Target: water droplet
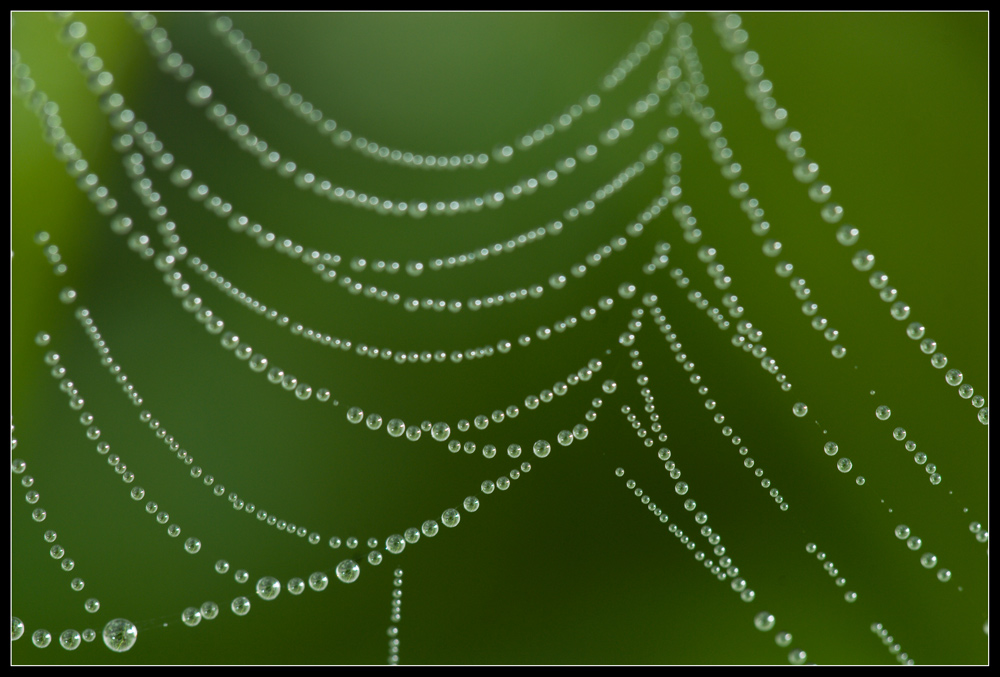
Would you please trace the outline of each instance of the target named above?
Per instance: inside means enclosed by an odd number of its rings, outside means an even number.
[[[351,583],[357,580],[360,574],[360,567],[352,560],[348,559],[340,562],[337,566],[336,571],[336,575],[339,580],[345,583]],[[310,585],[314,590],[317,589],[313,584],[313,577],[318,574],[313,574],[310,578]],[[323,575],[324,584],[322,589],[325,588],[325,575]]]
[[[801,665],[805,663],[807,659],[807,655],[805,651],[801,649],[794,649],[789,652],[788,657],[789,662],[795,665]]]
[[[192,607],[188,607],[181,613],[181,619],[184,624],[190,627],[198,626],[202,619],[202,615],[199,609]]]
[[[860,234],[858,229],[852,226],[844,225],[837,230],[836,236],[839,243],[845,246],[851,246],[856,244]]]
[[[71,651],[79,647],[81,643],[81,636],[79,632],[73,629],[69,629],[61,633],[59,640],[61,646],[65,649]]]
[[[51,634],[46,630],[40,629],[32,632],[32,643],[39,648],[45,648],[51,643]]]
[[[853,256],[852,261],[855,268],[860,271],[869,271],[875,264],[875,256],[866,250],[860,250]]]
[[[231,608],[234,613],[239,616],[244,616],[249,612],[251,605],[250,601],[246,596],[241,596],[234,599],[231,604]]]
[[[386,428],[390,436],[395,437],[399,437],[406,431],[406,424],[401,419],[395,418],[389,421]]]
[[[311,574],[308,579],[309,587],[313,590],[319,592],[324,590],[328,587],[329,579],[325,573],[317,571]],[[339,564],[337,569],[338,579],[340,576],[341,566],[348,562],[355,564],[350,560],[345,560]]]
[[[763,631],[768,631],[772,629],[775,623],[775,617],[767,611],[760,611],[754,618],[754,624],[757,629]]]
[[[118,652],[124,652],[129,650],[135,644],[138,632],[135,626],[129,620],[120,618],[113,620],[106,624],[103,630],[103,639],[107,647],[113,651]]]
[[[449,437],[451,433],[450,427],[447,423],[439,422],[433,425],[431,429],[431,435],[434,440],[441,442],[446,441]]]
[[[259,597],[265,600],[273,600],[281,593],[281,584],[276,578],[269,576],[265,576],[258,580],[256,587],[256,591]]]
[[[406,541],[402,535],[397,534],[393,534],[386,539],[385,546],[387,551],[393,554],[399,554],[405,549]]]
[[[442,513],[441,519],[443,524],[448,527],[454,527],[458,525],[461,519],[460,513],[455,508],[449,508]]]

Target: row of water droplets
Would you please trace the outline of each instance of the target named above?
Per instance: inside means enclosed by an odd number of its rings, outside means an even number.
[[[80,307],[75,314],[102,356],[102,364],[113,374],[136,405],[142,404],[142,399],[111,356],[110,351],[86,308]],[[62,379],[60,387],[71,396],[71,408],[80,409],[85,403],[73,383],[66,378],[66,369],[59,364],[59,355],[51,351],[46,356],[46,362],[53,366],[53,377]],[[187,464],[194,461],[149,413],[145,411],[139,417]],[[218,610],[214,602],[206,602],[201,608],[189,607],[181,614],[182,621],[193,628],[203,618],[213,619]],[[410,528],[404,537],[395,534],[386,540],[386,550],[397,555],[405,546],[405,542],[416,542],[420,533]],[[281,587],[273,577],[264,577],[257,582],[258,595],[263,599],[273,599]],[[353,582],[358,576],[358,566],[351,560],[344,560],[337,568],[337,577],[344,582]],[[587,430],[583,424],[577,424],[571,433],[563,431],[557,436],[561,444],[568,445],[575,435],[577,439],[585,439]],[[236,615],[245,615],[251,609],[248,597],[239,596],[230,605]],[[448,509],[442,515],[442,522],[449,527],[457,526],[461,516],[456,509]],[[310,588],[319,591],[326,587],[326,575],[317,571],[309,579]],[[88,425],[88,437],[93,440],[100,438],[100,432],[93,424],[93,417],[85,413],[80,422]],[[546,457],[550,448],[548,442],[539,439],[533,446],[535,456]],[[116,455],[115,466],[128,484],[135,478]],[[68,304],[77,302],[77,293],[69,287],[60,292],[60,299]],[[285,523],[259,509],[257,517],[285,529]],[[434,536],[438,529],[436,521],[428,520],[422,527],[423,535]],[[475,496],[466,497],[463,506],[467,512],[474,512],[480,504]],[[192,538],[185,542],[186,551],[195,555],[201,548],[201,542]],[[288,589],[294,595],[303,590],[302,579],[290,579]],[[447,438],[447,423],[437,426],[437,438],[441,441]],[[374,550],[368,555],[368,563],[375,565],[381,562],[381,554]],[[237,570],[236,577],[237,583],[246,583],[250,575],[244,570]],[[43,331],[36,338],[38,345],[48,345],[51,337]],[[231,492],[228,500],[237,508],[243,508],[243,501]],[[137,501],[144,497],[144,490],[135,486],[130,495]],[[228,572],[228,562],[221,560],[214,565],[217,572]],[[483,494],[493,493],[493,481],[484,481],[482,487]],[[509,484],[508,477],[502,476],[495,485],[503,491]],[[157,522],[164,523],[170,518],[164,511],[158,511]],[[180,527],[172,524],[167,533],[175,537],[180,534]],[[111,448],[105,442],[97,446],[100,453],[107,454]],[[47,244],[50,238],[44,233],[35,238],[40,244]],[[155,501],[146,503],[147,512],[157,512]],[[199,466],[192,467],[192,477],[198,478],[202,474]],[[224,494],[224,486],[216,485],[212,491],[219,496]],[[50,258],[59,250],[50,244],[46,252]],[[339,547],[340,539],[334,536],[330,540],[331,547]],[[528,407],[537,406],[538,398],[525,400]],[[552,391],[543,391],[542,399],[551,401]],[[319,542],[318,534],[310,534],[309,541],[314,544]],[[556,392],[565,392],[565,384],[556,384]],[[587,420],[595,420],[596,412],[592,410],[586,416]],[[521,463],[521,471],[530,471],[530,464]],[[519,470],[510,472],[511,480],[519,477]],[[592,360],[590,366],[599,370],[600,362]],[[503,412],[494,412],[494,419],[502,420]],[[205,485],[212,485],[213,477],[205,476]],[[377,547],[377,540],[369,538],[369,547]],[[468,430],[468,422],[459,422],[459,428]],[[368,427],[377,429],[373,419],[369,417]],[[356,545],[356,539],[348,539],[349,548]],[[517,456],[511,451],[518,445],[510,445],[508,455]],[[350,421],[357,414],[353,409],[348,415]],[[294,534],[295,525],[288,525],[287,530]],[[305,536],[305,528],[299,528],[298,535]],[[601,401],[594,399],[594,406],[599,407]],[[248,504],[248,512],[253,512],[252,504]],[[15,470],[25,465],[17,462]],[[586,380],[591,372],[588,368]]]
[[[143,402],[119,364],[112,358],[105,342],[85,307],[79,307],[76,316],[102,356],[102,365],[109,369],[137,405]],[[85,403],[74,383],[69,379],[57,353],[49,350],[44,359],[52,368],[52,378],[61,379],[60,388],[69,395],[71,409],[81,409]],[[386,539],[385,548],[389,553],[400,554],[408,543],[415,543],[422,533],[429,538],[437,534],[437,521],[427,520],[419,530],[409,528],[404,536],[395,534]],[[139,416],[186,464],[191,465],[194,459],[145,411]],[[214,602],[206,602],[200,608],[188,607],[181,613],[181,620],[188,626],[197,626],[202,618],[213,619],[219,610]],[[483,481],[482,494],[491,494],[495,486],[501,490],[507,489],[510,481],[531,470],[530,463],[522,463],[520,469],[511,470],[510,478],[503,476],[494,484],[491,480]],[[257,593],[262,599],[273,600],[280,591],[280,583],[272,577],[265,576],[257,582]],[[346,583],[356,581],[360,570],[354,560],[343,560],[336,568],[337,578]],[[258,518],[300,536],[307,535],[304,526],[298,530],[260,508],[256,513]],[[560,444],[567,446],[575,439],[586,439],[588,429],[582,423],[576,425],[572,432],[564,430],[556,436]],[[116,454],[111,454],[108,459],[127,484],[134,482],[134,476]],[[100,438],[101,432],[94,424],[94,417],[85,411],[79,421],[87,427],[87,437],[93,441]],[[245,615],[250,610],[250,600],[243,595],[233,600],[231,608],[236,615]],[[457,526],[460,520],[460,511],[450,508],[442,513],[441,522],[447,527]],[[309,577],[309,586],[317,592],[325,589],[328,577],[322,572],[316,572]],[[156,514],[156,521],[163,525],[170,519],[166,511],[159,511],[156,502],[148,501],[145,511]],[[547,456],[551,448],[546,440],[538,440],[533,446],[534,454],[540,458]],[[184,542],[185,551],[193,555],[201,551],[201,541],[193,537]],[[300,594],[304,588],[303,580],[294,577],[286,585],[291,594]],[[475,512],[479,506],[478,498],[469,495],[462,504],[466,512]],[[379,550],[371,550],[367,559],[370,565],[379,565],[383,558]],[[72,290],[64,289],[59,296],[66,303],[73,303],[78,297]],[[228,499],[236,509],[242,509],[245,503],[232,491]],[[447,424],[439,424],[435,431],[440,442],[447,438]],[[138,502],[145,497],[145,491],[137,485],[129,493]],[[250,575],[242,568],[235,573],[237,583],[247,583]],[[48,346],[51,336],[42,331],[35,339],[40,346]],[[230,565],[224,560],[219,560],[214,567],[218,573],[227,573]],[[11,469],[16,473],[22,473],[27,464],[15,459]],[[101,441],[96,450],[103,455],[110,454],[110,444]],[[99,608],[99,601],[92,599],[86,602],[87,611],[96,612]],[[171,524],[167,531],[169,536],[178,537],[181,531],[179,525]],[[47,514],[39,507],[32,515],[36,521],[43,521]],[[508,456],[519,456],[519,445],[511,444],[508,448]],[[39,496],[37,492],[30,491],[26,497],[29,503],[37,503]],[[63,554],[61,547],[53,545],[52,558],[60,559]],[[191,477],[198,478],[203,474],[199,465],[191,469]],[[218,496],[225,494],[225,488],[219,483],[212,490]],[[308,541],[314,545],[321,539],[318,533],[311,533]],[[341,545],[339,537],[331,537],[329,543],[334,549]],[[585,415],[588,422],[596,419],[596,412],[592,409]],[[73,590],[82,590],[82,580],[74,579]],[[206,475],[204,484],[211,486],[214,482],[212,475]],[[369,539],[368,546],[377,549],[378,539]],[[349,547],[356,547],[358,541],[352,537],[347,542]],[[55,540],[55,532],[46,532],[46,540]],[[600,369],[600,363],[592,359],[591,366]],[[248,513],[254,512],[253,505],[248,503],[246,509]],[[373,420],[370,416],[368,426],[376,430]],[[595,408],[602,405],[596,398],[592,403]],[[43,244],[49,240],[44,235],[38,238]],[[460,428],[468,429],[468,422],[460,423]],[[502,419],[503,414],[495,412],[495,419]],[[26,477],[28,487],[35,481]]]
[[[523,135],[512,145],[497,145],[491,153],[468,153],[448,156],[422,155],[379,144],[340,127],[269,68],[243,31],[236,28],[228,15],[210,18],[210,28],[246,68],[248,73],[262,89],[269,92],[287,108],[313,127],[337,146],[350,148],[371,158],[409,167],[437,169],[483,168],[493,160],[500,163],[511,161],[516,153],[536,147],[556,133],[569,130],[575,121],[594,108],[591,101],[594,94],[582,96],[581,103],[569,106],[563,114]],[[601,81],[601,89],[607,92],[612,91],[644,60],[661,47],[671,22],[682,19],[683,13],[672,12],[655,22],[651,28]],[[156,27],[155,17],[147,13],[132,13],[131,18],[134,26],[143,36],[151,52],[166,72],[183,81],[190,79],[194,75],[193,67],[184,68],[183,57],[174,51],[165,31]]]
[[[724,47],[734,54],[733,65],[747,83],[746,94],[757,107],[764,125],[779,132],[776,142],[786,153],[796,179],[807,185],[810,198],[821,206],[820,215],[824,221],[833,225],[840,223],[844,216],[844,209],[839,203],[829,202],[833,188],[818,178],[820,165],[809,158],[802,144],[802,133],[786,127],[788,111],[778,105],[773,95],[773,83],[764,77],[764,70],[757,52],[747,49],[748,35],[738,14],[718,14],[713,25]],[[906,303],[898,300],[899,291],[889,284],[889,276],[883,271],[875,270],[875,255],[867,249],[855,251],[851,258],[852,265],[859,271],[869,273],[869,283],[883,301],[890,304],[890,315],[894,320],[903,321],[910,317],[911,307]],[[943,369],[948,363],[947,355],[939,351],[936,341],[924,338],[927,329],[921,322],[911,322],[906,328],[906,335],[913,340],[923,340],[920,345],[921,351],[931,356],[930,363],[935,369]],[[974,398],[971,384],[957,391],[962,398],[971,399],[980,423],[988,425],[988,411],[984,397]],[[851,225],[840,225],[836,232],[836,240],[845,247],[854,247],[860,236],[859,228]],[[945,376],[946,385],[955,387],[962,383],[961,370],[952,369]],[[780,243],[764,244],[764,253],[776,257],[781,250]],[[788,275],[792,269],[788,263]]]
[[[238,147],[258,159],[262,167],[275,170],[280,177],[292,179],[298,188],[336,201],[386,214],[405,215],[416,218],[431,214],[451,215],[479,211],[486,207],[496,209],[511,201],[555,183],[559,177],[572,172],[578,162],[588,162],[597,157],[598,149],[595,144],[582,145],[575,155],[562,158],[551,168],[540,173],[537,178],[525,179],[504,189],[487,190],[481,197],[433,201],[425,199],[403,200],[386,199],[337,185],[305,169],[272,148],[223,104],[216,101],[212,87],[204,82],[190,82],[187,98],[192,105],[205,108],[206,115],[231,137]],[[194,69],[176,52],[171,52],[172,44],[163,27],[155,27],[155,18],[148,14],[132,15],[133,23],[143,36],[155,56],[168,52],[176,67],[164,61],[164,70],[186,84],[194,75]],[[612,145],[632,132],[636,123],[630,118],[624,118],[602,133],[599,140],[605,145]],[[275,75],[261,73],[264,89],[274,88],[278,96],[298,96]],[[584,110],[595,110],[601,103],[600,95],[592,94],[585,98],[577,116],[582,115]],[[643,96],[630,107],[633,112],[641,101],[647,105],[638,109],[643,115],[659,101]],[[472,154],[466,154],[463,159],[453,165],[456,156],[446,161],[448,166],[474,165],[479,163]],[[670,86],[670,78],[658,78],[650,94],[666,91]],[[669,23],[662,21],[651,31],[661,43]],[[330,136],[337,124],[327,118],[317,129]],[[331,138],[345,143],[351,140],[351,134],[342,130]],[[497,156],[508,159],[513,153],[511,146],[503,146]],[[362,147],[376,155],[381,148],[376,144],[365,143]],[[316,109],[308,103],[309,117],[315,118]],[[225,28],[225,20],[214,23],[216,29]],[[246,39],[240,34],[236,44]],[[388,158],[392,158],[392,151],[388,150]]]

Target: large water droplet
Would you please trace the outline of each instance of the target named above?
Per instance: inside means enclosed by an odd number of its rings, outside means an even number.
[[[129,620],[119,618],[111,621],[106,624],[103,630],[102,636],[107,647],[113,651],[118,652],[125,652],[132,648],[136,641],[138,632],[135,626]]]

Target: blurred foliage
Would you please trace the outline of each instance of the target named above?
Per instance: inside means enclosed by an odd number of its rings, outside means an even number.
[[[721,411],[792,508],[781,513],[723,435],[650,321],[637,342],[675,462],[757,598],[751,605],[708,572],[622,485],[630,476],[688,533],[697,528],[652,449],[644,448],[617,410],[643,405],[627,357],[616,343],[632,305],[621,302],[600,320],[505,355],[466,363],[395,365],[305,342],[233,304],[190,274],[191,285],[239,336],[313,388],[328,386],[343,405],[300,401],[227,355],[93,209],[43,143],[36,120],[16,99],[12,105],[12,409],[18,446],[50,517],[36,525],[12,476],[12,611],[28,628],[12,648],[13,663],[379,663],[387,657],[392,569],[405,569],[399,639],[402,663],[786,663],[787,651],[751,624],[755,612],[768,609],[816,663],[895,663],[869,626],[880,621],[918,664],[987,662],[988,550],[968,532],[969,521],[988,523],[988,433],[858,272],[764,128],[705,15],[689,16],[717,117],[786,251],[850,352],[838,362],[765,257],[692,122],[655,113],[638,123],[635,133],[553,187],[493,211],[450,218],[396,219],[328,203],[267,172],[186,102],[184,88],[157,70],[141,41],[119,14],[84,14],[89,36],[130,104],[183,163],[250,218],[305,245],[351,257],[426,260],[492,244],[554,219],[636,158],[665,123],[678,126],[684,194],[754,324],[794,386],[788,393],[689,303],[664,271],[649,279],[640,272],[658,239],[672,243],[671,257],[717,305],[718,295],[670,215],[655,220],[642,238],[563,290],[476,313],[411,313],[325,285],[303,266],[235,234],[152,171],[186,245],[250,295],[323,332],[396,349],[451,350],[510,340],[578,311],[627,279],[655,294]],[[748,14],[743,22],[791,122],[881,268],[977,394],[988,396],[987,14]],[[233,16],[271,68],[344,127],[392,147],[443,154],[489,151],[553,118],[590,91],[652,22],[650,14],[246,14]],[[377,162],[333,146],[255,86],[198,14],[161,15],[179,52],[230,108],[276,149],[335,182],[399,199],[468,196],[536,174],[619,118],[657,71],[652,57],[580,124],[509,163],[477,171],[417,171]],[[664,169],[658,165],[561,235],[469,267],[421,276],[359,274],[360,279],[409,295],[464,299],[545,282],[618,233],[660,188]],[[154,235],[110,145],[112,132],[45,15],[15,13],[12,39],[42,89],[58,102],[65,127],[139,228]],[[211,493],[142,425],[56,293],[72,285],[149,409],[206,470],[256,506],[323,535],[320,546],[264,526]],[[482,496],[479,511],[372,568],[363,541],[418,527],[516,465],[501,450],[571,429],[598,394],[607,400],[585,441],[556,449],[506,491]],[[184,532],[169,539],[86,440],[32,337],[44,328],[113,449]],[[415,444],[345,423],[350,404],[410,423],[466,418],[517,403],[519,418],[460,438],[498,446],[497,459],[449,453],[428,435]],[[325,545],[330,535],[361,538],[359,582],[264,603],[250,587],[263,574],[286,579],[332,569],[348,553]],[[130,653],[114,655],[98,641],[70,653],[57,646],[61,630],[95,628],[119,616],[143,628]],[[593,380],[531,413],[521,402],[598,356],[606,366]],[[902,521],[954,576],[941,584],[891,532]],[[936,488],[889,432],[903,425],[945,478]],[[48,230],[70,272],[53,278],[31,237]],[[223,607],[218,618],[188,629],[179,613],[210,599]],[[77,565],[71,576],[49,557],[43,529],[52,528]],[[840,589],[803,546],[812,540],[829,554],[849,583]],[[855,470],[843,476],[821,449],[835,439]],[[253,600],[250,615],[237,618],[227,606],[240,593]],[[33,648],[29,634],[42,626],[54,635],[49,649]],[[205,544],[193,557],[181,545],[192,534]],[[605,377],[620,383],[614,397],[598,392]],[[806,419],[789,414],[797,400],[810,404]],[[888,423],[872,416],[883,402],[893,408]],[[238,585],[231,571],[247,568],[252,584]],[[102,600],[98,615],[82,609],[90,595]],[[233,565],[227,576],[211,570],[221,556]],[[83,593],[69,590],[74,574],[88,582]]]

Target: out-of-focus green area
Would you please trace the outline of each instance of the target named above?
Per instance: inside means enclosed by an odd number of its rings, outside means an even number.
[[[401,663],[786,663],[789,648],[804,648],[811,663],[896,663],[869,625],[880,621],[917,664],[987,662],[988,559],[967,524],[988,521],[988,429],[904,331],[918,320],[977,394],[988,398],[988,16],[979,14],[747,14],[742,20],[780,103],[861,239],[856,248],[841,247],[755,110],[705,14],[688,15],[717,118],[776,237],[849,352],[838,361],[762,248],[693,122],[659,110],[637,121],[635,132],[555,184],[498,209],[453,217],[395,218],[328,202],[261,168],[185,99],[185,88],[162,73],[121,14],[80,14],[120,93],[184,166],[254,221],[303,245],[353,258],[429,261],[492,245],[557,218],[638,158],[663,126],[677,126],[683,194],[752,322],[793,386],[788,392],[690,303],[665,270],[649,278],[641,272],[658,240],[715,307],[722,297],[669,213],[584,277],[553,291],[546,282],[622,231],[663,187],[660,163],[558,235],[471,266],[421,275],[339,272],[408,296],[462,299],[543,284],[545,296],[469,313],[411,312],[324,284],[306,267],[233,232],[149,165],[148,170],[187,247],[246,293],[317,331],[395,350],[462,350],[528,335],[612,294],[616,307],[598,320],[485,360],[399,365],[307,342],[236,304],[181,265],[195,292],[245,341],[302,382],[330,389],[341,405],[299,400],[225,352],[96,211],[54,158],[33,115],[12,99],[12,410],[15,437],[49,517],[34,523],[18,475],[12,475],[12,614],[26,622],[25,636],[12,644],[12,663],[385,663],[394,568],[404,569],[399,641]],[[435,154],[489,153],[556,117],[592,91],[656,18],[645,14],[301,14],[233,15],[269,67],[342,127],[392,148]],[[283,156],[341,185],[395,200],[464,198],[537,175],[623,117],[657,73],[658,51],[569,130],[503,164],[452,172],[407,169],[337,148],[254,84],[202,15],[158,15],[176,49],[234,114]],[[114,133],[45,14],[14,13],[12,41],[94,170],[159,251],[161,245],[110,144]],[[692,489],[681,498],[663,465],[618,412],[624,403],[646,421],[630,358],[617,342],[634,304],[615,295],[622,280],[654,293],[718,408],[710,412],[647,314],[637,345],[673,459]],[[142,422],[57,294],[72,285],[147,408],[206,471],[245,500],[323,537],[319,545],[264,525],[212,493]],[[183,533],[171,539],[95,450],[33,341],[45,329],[105,439]],[[683,499],[694,498],[757,598],[750,604],[713,575],[623,485],[630,477],[704,550],[708,550]],[[351,405],[410,423],[449,421],[454,439],[475,441],[476,454],[451,453],[427,434],[417,443],[346,423]],[[460,523],[370,567],[365,544],[436,518],[476,494],[482,506]],[[119,616],[141,625],[136,647],[116,656],[98,640],[69,653],[57,645],[62,630],[96,628]],[[849,260],[857,248],[869,249],[913,313],[900,323]],[[328,571],[330,588],[264,602],[251,588],[261,576],[305,577]],[[522,403],[594,359],[605,363],[599,374],[533,412]],[[782,513],[712,417],[719,412],[791,507]],[[594,397],[605,399],[586,439],[560,448],[555,434],[580,422]],[[944,478],[937,487],[890,432],[902,425]],[[515,404],[518,418],[461,434],[453,423]],[[31,237],[44,229],[58,246],[69,273],[56,279]],[[219,617],[190,629],[179,622],[182,610],[209,600],[222,606]],[[481,495],[479,486],[528,460],[533,466],[505,492]],[[331,570],[349,555],[363,566],[358,582],[342,585]],[[842,589],[804,546],[816,542],[848,582]],[[77,564],[68,574],[49,556],[48,528]],[[843,475],[821,447],[834,439],[855,468]],[[918,561],[930,551],[953,578],[943,584]],[[916,553],[892,534],[902,522],[923,540]],[[762,609],[778,617],[774,632],[760,633],[751,620]],[[249,615],[237,618],[227,607],[241,593],[253,601]],[[40,627],[52,632],[52,646],[36,649],[29,634]],[[326,545],[330,536],[361,539],[355,551]],[[541,437],[555,446],[544,460],[527,451]],[[190,535],[204,543],[196,556],[181,547]],[[512,441],[526,450],[515,462],[503,452]],[[792,632],[792,646],[776,646],[775,631]],[[808,417],[791,416],[795,401],[809,404]],[[892,407],[888,422],[873,416],[880,403]],[[608,377],[619,383],[614,396],[599,391]],[[220,557],[232,564],[227,576],[212,570]],[[101,599],[96,615],[83,610],[88,597]],[[500,450],[492,460],[478,451],[489,442]],[[250,584],[234,582],[236,569],[248,569]],[[74,575],[87,581],[82,593],[69,589]]]

